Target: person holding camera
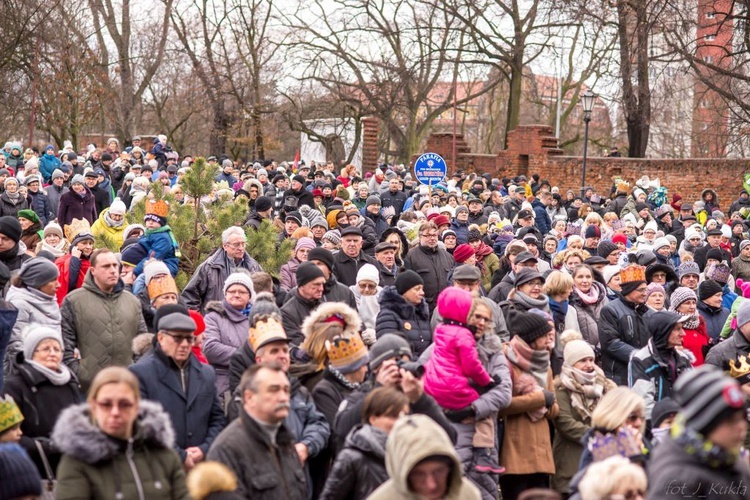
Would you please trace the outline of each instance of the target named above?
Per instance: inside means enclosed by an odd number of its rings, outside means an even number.
[[[410,412],[427,415],[445,430],[454,444],[458,435],[450,422],[432,397],[425,393],[423,382],[420,377],[424,374],[424,368],[419,364],[412,361],[412,352],[408,341],[399,335],[391,334],[383,334],[372,346],[369,353],[370,359],[369,364],[370,372],[369,379],[362,384],[359,389],[349,394],[339,408],[334,420],[333,433],[336,437],[335,449],[342,449],[344,439],[361,420],[365,399],[370,392],[378,387],[389,387],[398,389],[408,397]]]

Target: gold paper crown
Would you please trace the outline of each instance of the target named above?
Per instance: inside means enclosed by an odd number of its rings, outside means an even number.
[[[629,192],[630,185],[626,180],[619,178],[617,179],[616,180],[616,187],[617,191],[625,193]]]
[[[6,398],[0,398],[0,433],[1,433],[20,423],[25,419],[17,405],[10,395],[6,395]]]
[[[162,295],[169,293],[173,293],[179,296],[179,292],[174,278],[171,275],[168,274],[160,276],[152,278],[148,285],[148,290],[149,298],[152,300]]]
[[[326,340],[325,345],[329,361],[332,366],[337,369],[349,367],[358,361],[368,356],[368,350],[358,333],[347,335],[337,335],[331,340]]]
[[[249,334],[248,339],[254,353],[257,353],[257,350],[268,343],[282,340],[287,342],[288,338],[282,325],[276,317],[263,315],[256,318],[254,326],[249,329]]]
[[[91,228],[88,220],[84,219],[77,219],[73,218],[70,224],[65,225],[64,231],[67,240],[71,243],[77,236],[81,234],[91,234]]]
[[[166,218],[168,215],[168,205],[166,201],[162,200],[154,200],[148,199],[146,202],[146,214],[153,214],[157,216]]]
[[[731,378],[738,379],[744,379],[746,382],[750,380],[750,364],[749,360],[750,356],[746,355],[740,355],[737,360],[729,360],[729,368],[730,366],[729,374]]]
[[[631,264],[620,271],[621,284],[629,283],[639,281],[646,281],[646,267],[635,264]]]

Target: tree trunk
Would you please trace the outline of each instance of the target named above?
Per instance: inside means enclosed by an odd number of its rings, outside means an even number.
[[[516,52],[510,78],[508,100],[506,114],[506,125],[503,136],[503,147],[507,149],[507,138],[510,131],[516,129],[520,123],[520,110],[523,87],[523,48],[516,48]]]
[[[227,134],[229,122],[229,119],[224,105],[224,101],[220,99],[214,102],[213,111],[213,124],[209,139],[209,152],[217,157],[223,155],[226,151]]]

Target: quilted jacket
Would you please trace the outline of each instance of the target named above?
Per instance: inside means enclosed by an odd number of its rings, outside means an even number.
[[[65,345],[63,361],[77,374],[82,387],[86,390],[96,373],[106,367],[114,365],[121,366],[129,366],[132,362],[131,342],[136,335],[148,332],[141,310],[140,301],[129,292],[124,291],[124,283],[120,280],[111,293],[106,293],[99,289],[89,272],[84,281],[83,287],[70,292],[63,301],[61,309],[62,321],[62,332]],[[76,348],[79,352],[79,357],[75,356]]]

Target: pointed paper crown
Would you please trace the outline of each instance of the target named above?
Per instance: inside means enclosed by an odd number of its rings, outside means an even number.
[[[91,234],[91,228],[88,220],[84,219],[77,219],[73,218],[70,224],[66,225],[64,229],[65,235],[67,240],[71,243],[80,235]]]
[[[735,360],[731,360],[728,362],[729,366],[728,375],[737,380],[740,385],[743,385],[750,382],[750,355],[741,355]]]
[[[148,285],[148,293],[149,297],[152,301],[158,297],[167,293],[173,293],[179,296],[179,292],[175,280],[170,274],[167,274],[152,278]]]
[[[572,223],[568,223],[565,231],[568,236],[572,235],[576,235],[580,236],[582,227],[580,224]]]
[[[634,432],[623,426],[618,431],[604,434],[596,431],[588,444],[589,449],[595,462],[601,461],[613,456],[621,456],[626,458],[639,457],[643,455],[643,450],[635,436]]]
[[[727,265],[722,262],[718,264],[713,263],[706,268],[705,272],[705,276],[707,279],[711,279],[721,284],[725,284],[728,282],[731,272],[731,268]]]
[[[617,191],[624,193],[628,193],[630,189],[630,184],[625,180],[620,178],[616,178],[615,184]]]
[[[355,333],[350,335],[339,335],[330,340],[325,341],[326,350],[330,366],[343,374],[355,372],[370,361],[367,348],[359,335]]]
[[[254,326],[249,329],[248,340],[254,353],[259,349],[269,343],[277,341],[287,341],[289,340],[281,323],[275,314],[259,316],[254,319]]]
[[[168,211],[169,207],[166,201],[162,200],[154,200],[148,199],[145,206],[146,214],[152,214],[161,217],[166,218],[168,215]]]
[[[6,395],[5,398],[0,398],[0,433],[1,433],[22,422],[24,418],[17,405],[10,395]]]
[[[637,264],[635,259],[637,259],[636,255],[630,254],[628,257],[630,261],[630,264],[623,268],[620,272],[621,285],[623,284],[641,281],[646,282],[646,268]]]

